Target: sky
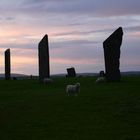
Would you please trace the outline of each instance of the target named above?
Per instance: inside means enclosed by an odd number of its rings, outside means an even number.
[[[4,51],[9,48],[11,49],[11,73],[19,73],[33,75],[38,75],[38,44],[45,34],[48,34],[49,38],[50,66],[51,74],[66,73],[66,68],[75,67],[77,73],[98,72],[105,69],[104,63],[103,42],[105,40],[120,26],[123,28],[124,35],[123,36],[123,40],[121,48],[120,69],[122,71],[140,71],[140,0],[1,0],[0,3],[0,73],[4,73]]]

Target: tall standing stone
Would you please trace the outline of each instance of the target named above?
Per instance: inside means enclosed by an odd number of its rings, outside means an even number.
[[[40,42],[38,46],[39,56],[39,80],[41,81],[45,78],[49,78],[50,76],[50,72],[49,57],[49,48],[48,39],[48,35],[45,35],[41,41]]]
[[[5,52],[5,78],[6,80],[10,80],[11,76],[11,68],[10,55],[10,49],[7,49]]]
[[[122,42],[123,32],[122,27],[119,27],[116,31],[111,34],[103,43],[104,53],[105,63],[106,79],[109,81],[120,81],[121,77],[119,66],[120,66],[120,49]]]

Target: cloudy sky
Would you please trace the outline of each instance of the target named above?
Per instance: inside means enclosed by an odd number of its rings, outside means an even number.
[[[18,73],[31,74],[38,75],[38,44],[44,35],[48,34],[49,38],[50,60],[51,70],[51,74],[62,73],[66,73],[66,68],[73,66],[78,73],[83,72],[99,72],[100,70],[104,70],[104,66],[103,41],[114,31],[121,26],[124,32],[123,41],[121,48],[121,54],[120,67],[121,71],[130,71],[128,70],[136,71],[140,70],[140,0],[0,0],[0,73],[4,73],[4,52],[7,48],[11,48],[12,64],[12,73]]]

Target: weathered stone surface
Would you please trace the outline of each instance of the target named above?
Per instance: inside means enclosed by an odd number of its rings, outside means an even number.
[[[67,68],[67,77],[76,77],[76,72],[74,67],[70,67],[72,68]]]
[[[10,80],[11,78],[11,68],[10,55],[10,49],[7,49],[5,52],[5,78],[6,80]]]
[[[122,42],[123,32],[122,27],[119,27],[116,31],[111,34],[103,43],[104,53],[105,63],[106,79],[109,81],[120,81],[121,77],[119,66],[120,66],[120,49]]]
[[[49,78],[50,76],[50,71],[49,56],[49,48],[48,39],[48,35],[45,35],[41,41],[40,42],[38,46],[39,56],[39,80],[42,81],[43,81],[44,78]]]

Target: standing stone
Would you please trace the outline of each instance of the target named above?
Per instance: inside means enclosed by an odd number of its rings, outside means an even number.
[[[38,46],[39,56],[39,80],[42,81],[45,79],[43,78],[50,78],[50,72],[49,57],[49,49],[48,38],[48,34],[47,36],[46,34],[40,42]]]
[[[11,68],[10,55],[10,49],[7,49],[5,52],[5,78],[6,80],[10,80],[11,78]]]
[[[73,67],[69,68],[67,68],[67,75],[68,73],[67,77],[76,77],[76,75],[75,68]]]
[[[103,43],[104,53],[105,63],[106,79],[109,81],[120,81],[121,77],[119,66],[120,66],[120,60],[119,62],[120,56],[120,48],[122,43],[122,39],[123,33],[122,27],[119,27],[116,31],[111,34]]]

